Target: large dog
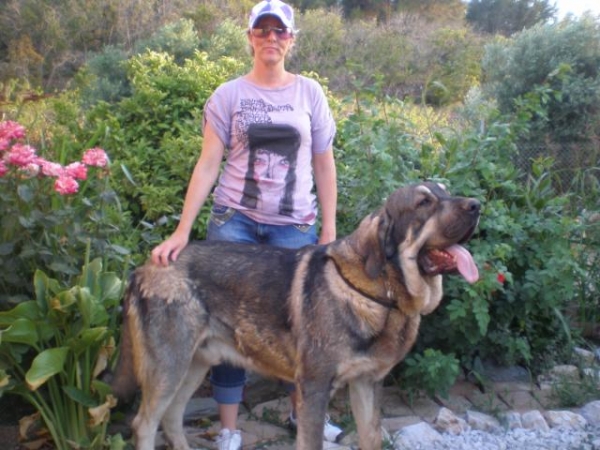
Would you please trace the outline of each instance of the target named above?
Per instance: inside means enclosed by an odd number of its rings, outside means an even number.
[[[349,386],[350,400],[362,450],[381,449],[380,413],[377,393],[384,377],[407,353],[416,339],[421,315],[433,312],[442,298],[442,273],[458,271],[471,283],[477,279],[477,269],[469,252],[460,245],[472,235],[480,217],[480,204],[476,199],[450,196],[441,184],[423,183],[401,188],[392,193],[380,210],[366,217],[352,234],[326,245],[307,246],[298,250],[223,242],[195,242],[188,245],[175,262],[164,268],[148,262],[133,273],[124,302],[124,319],[120,359],[113,384],[113,391],[121,397],[141,386],[142,402],[133,424],[137,450],[152,450],[159,422],[174,450],[189,450],[183,429],[183,415],[186,404],[212,366],[224,361],[279,379],[295,383],[299,399],[297,407],[298,427],[296,449],[322,450],[323,425],[330,393],[345,385]]]

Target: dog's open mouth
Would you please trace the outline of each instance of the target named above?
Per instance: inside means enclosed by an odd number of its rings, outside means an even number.
[[[466,248],[458,244],[456,244],[444,249],[431,249],[419,255],[419,266],[423,272],[429,275],[433,275],[457,271],[464,277],[467,282],[472,283],[476,282],[479,278],[479,274],[478,269],[472,256]]]

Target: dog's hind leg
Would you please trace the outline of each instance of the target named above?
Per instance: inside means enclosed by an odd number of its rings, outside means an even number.
[[[352,412],[356,423],[359,437],[359,448],[362,450],[380,450],[382,446],[382,434],[380,426],[380,404],[379,400],[381,383],[363,379],[356,379],[349,383],[349,392]]]
[[[132,425],[135,431],[136,450],[155,450],[155,437],[159,423],[176,397],[186,375],[191,362],[191,356],[187,361],[180,360],[170,366],[162,367],[158,363],[151,365],[151,369],[144,371],[141,382],[142,396],[140,407]]]
[[[195,358],[192,362],[184,379],[176,394],[165,413],[161,422],[163,430],[173,450],[189,450],[183,427],[183,420],[186,405],[194,393],[201,384],[210,368],[210,364],[199,358]]]

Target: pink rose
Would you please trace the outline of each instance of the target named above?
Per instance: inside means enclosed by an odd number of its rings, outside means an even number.
[[[25,178],[31,178],[35,177],[39,174],[40,170],[40,166],[35,162],[32,162],[28,164],[23,166],[20,166],[18,170],[21,175]]]
[[[25,128],[21,125],[16,122],[12,121],[4,121],[0,123],[0,139],[5,139],[12,140],[22,138],[25,136]]]
[[[60,164],[53,162],[40,158],[38,158],[38,163],[41,167],[42,174],[46,176],[53,177],[58,177],[64,174],[64,168]]]
[[[65,171],[66,175],[76,179],[83,180],[87,180],[87,166],[79,162],[75,162],[70,164],[65,167]]]
[[[63,175],[56,179],[54,186],[55,191],[62,195],[67,195],[77,193],[79,186],[77,182],[74,178],[67,176]]]
[[[0,177],[2,177],[7,173],[9,169],[8,168],[2,159],[1,161],[0,159]]]
[[[18,144],[14,144],[8,153],[6,160],[8,164],[14,165],[20,167],[28,166],[27,165],[36,161],[36,152],[34,148],[28,145]]]
[[[0,138],[0,152],[3,151],[4,151],[9,148],[11,140],[1,137]]]
[[[100,148],[91,148],[86,151],[83,156],[82,161],[85,164],[89,166],[100,167],[105,167],[108,163],[108,158],[105,151]]]

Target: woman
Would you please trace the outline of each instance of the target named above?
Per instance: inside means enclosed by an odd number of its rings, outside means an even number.
[[[294,13],[290,6],[278,0],[257,3],[251,11],[247,36],[253,59],[253,67],[246,75],[221,85],[210,98],[205,107],[203,130],[204,138],[201,154],[193,172],[185,198],[181,219],[174,233],[152,251],[153,263],[165,265],[174,261],[188,242],[193,223],[217,180],[222,160],[226,161],[214,192],[214,203],[208,227],[207,239],[257,243],[293,248],[316,243],[326,244],[336,239],[335,219],[337,198],[336,175],[332,144],[335,133],[335,124],[322,88],[316,81],[288,72],[285,68],[285,59],[295,43]],[[244,370],[222,365],[213,368],[211,378],[215,399],[218,403],[222,429],[218,438],[219,450],[238,450],[241,446],[241,436],[237,428],[237,417],[245,380]],[[325,439],[335,441],[342,430],[327,422],[325,426]],[[321,227],[318,239],[316,232],[317,200],[321,211]],[[289,422],[295,424],[293,405]],[[296,397],[292,391],[291,398],[294,406]],[[317,195],[312,194],[315,184]]]

